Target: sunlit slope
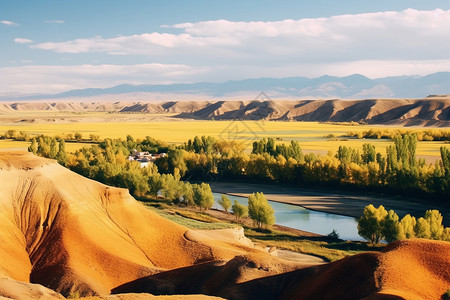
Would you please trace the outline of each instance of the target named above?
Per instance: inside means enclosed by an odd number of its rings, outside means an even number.
[[[386,299],[440,299],[450,286],[450,243],[446,242],[416,239],[396,242],[390,245],[382,252],[368,252],[348,257],[332,263],[305,268],[276,275],[266,272],[267,276],[260,276],[266,270],[273,270],[276,266],[273,261],[240,256],[226,263],[213,262],[191,267],[164,272],[140,279],[116,288],[114,292],[152,292],[160,294],[176,294],[182,291],[189,293],[203,293],[220,296],[226,299]]]
[[[83,177],[68,170],[51,160],[40,158],[24,152],[0,152],[0,240],[0,273],[2,277],[42,284],[66,295],[76,290],[84,294],[108,294],[113,287],[163,270],[188,266],[200,261],[207,261],[217,259],[231,259],[234,255],[242,253],[246,247],[241,245],[219,245],[212,239],[197,241],[186,236],[187,229],[163,218],[145,208],[131,197],[127,190],[109,187]]]
[[[269,100],[261,101],[257,100],[235,101],[170,101],[158,103],[153,102],[115,102],[111,101],[73,102],[66,101],[52,102],[41,101],[37,102],[26,102],[4,103],[0,104],[0,114],[10,114],[14,112],[25,112],[38,111],[45,112],[47,122],[52,120],[50,113],[57,112],[81,113],[94,112],[113,112],[159,114],[175,114],[180,118],[207,120],[280,120],[307,121],[358,122],[362,121],[372,124],[388,124],[424,126],[450,126],[450,95],[441,96],[432,96],[422,99],[377,99],[355,100]],[[32,122],[41,121],[41,116],[27,120]],[[53,121],[61,121],[61,118],[54,118]]]
[[[415,239],[396,242],[390,245],[381,253],[368,252],[345,258],[339,261],[326,265],[314,267],[248,283],[238,288],[240,292],[244,291],[269,294],[274,292],[279,299],[394,299],[396,295],[402,299],[440,299],[450,286],[450,243],[448,242]]]

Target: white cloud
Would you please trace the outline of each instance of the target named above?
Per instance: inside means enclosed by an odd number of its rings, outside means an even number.
[[[207,71],[206,69],[194,68],[184,65],[173,64],[169,65],[161,64],[140,64],[138,65],[89,65],[67,66],[54,66],[42,65],[0,68],[0,73],[4,75],[0,83],[0,90],[5,93],[13,92],[20,93],[55,93],[75,89],[90,87],[105,88],[125,83],[132,84],[163,84],[181,80],[183,81],[189,78],[197,80],[199,75]]]
[[[8,26],[17,26],[20,24],[11,21],[5,20],[1,20],[0,23]]]
[[[50,42],[34,45],[33,48],[48,50],[63,53],[84,53],[95,52],[126,55],[147,55],[157,59],[171,58],[182,59],[186,61],[232,62],[277,63],[337,61],[344,61],[350,59],[363,60],[386,59],[440,59],[447,58],[450,51],[450,12],[439,9],[431,11],[420,11],[410,9],[400,12],[387,12],[337,16],[326,18],[287,20],[272,22],[234,22],[223,20],[179,24],[167,26],[183,30],[180,34],[154,32],[136,35],[105,38],[100,36],[63,42]]]
[[[54,23],[61,24],[65,22],[62,20],[45,20],[44,23]]]
[[[33,41],[29,39],[21,38],[15,38],[14,41],[16,43],[22,44],[33,43]]]
[[[27,89],[48,92],[46,89],[58,90],[88,87],[104,87],[122,83],[141,83],[221,81],[260,77],[281,77],[296,76],[317,77],[325,74],[343,76],[359,73],[372,78],[399,75],[424,75],[440,71],[450,71],[450,10],[420,11],[409,9],[401,12],[385,12],[336,16],[325,18],[290,20],[271,22],[236,22],[221,20],[178,24],[162,27],[161,32],[156,32],[108,38],[98,36],[61,42],[49,42],[30,45],[30,48],[70,54],[89,53],[103,53],[111,55],[133,56],[134,61],[144,58],[160,64],[121,66],[110,65],[61,67],[34,66],[30,69],[15,69],[7,84],[2,82],[3,88]],[[162,32],[168,28],[172,33]],[[51,87],[48,82],[58,84]],[[128,59],[120,57],[121,61]]]

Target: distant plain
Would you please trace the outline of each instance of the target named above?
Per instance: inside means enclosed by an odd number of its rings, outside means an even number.
[[[21,111],[0,115],[0,134],[12,128],[18,132],[22,131],[30,135],[43,134],[53,136],[62,136],[79,132],[87,139],[92,134],[97,135],[101,138],[124,138],[128,135],[138,138],[143,138],[147,136],[173,144],[181,144],[198,135],[212,136],[219,139],[242,141],[246,146],[247,151],[251,151],[252,141],[270,137],[276,138],[278,143],[283,142],[298,141],[305,152],[313,152],[326,155],[329,151],[336,152],[339,146],[346,146],[361,149],[364,143],[370,143],[374,145],[377,151],[384,154],[386,146],[393,144],[390,139],[360,139],[344,137],[347,132],[367,131],[372,128],[407,129],[421,129],[419,128],[379,125],[357,125],[329,123],[285,121],[267,121],[263,120],[251,121],[226,120],[222,121],[200,120],[190,120],[175,118],[173,114],[153,114],[135,113],[131,114],[98,112],[86,112],[82,113],[45,111]],[[440,147],[449,145],[441,141],[419,141],[418,145],[417,154],[429,162],[433,162],[440,157]],[[24,148],[28,146],[28,142],[19,142],[8,140],[0,140],[0,148]],[[82,143],[68,143],[67,150],[74,151],[86,145]]]

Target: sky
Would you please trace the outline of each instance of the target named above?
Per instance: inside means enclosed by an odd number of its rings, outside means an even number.
[[[324,75],[343,76],[361,74],[371,78],[407,75],[423,75],[450,70],[450,1],[446,0],[381,0],[377,1],[355,0],[316,0],[242,1],[172,0],[163,1],[141,0],[0,0],[0,95],[54,93],[83,88],[104,88],[122,84],[159,84],[226,81],[266,77],[280,78],[299,76],[314,78]]]

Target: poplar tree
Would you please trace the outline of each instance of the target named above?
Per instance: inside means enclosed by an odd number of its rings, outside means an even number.
[[[235,200],[233,206],[232,204],[232,208],[233,214],[235,215],[235,219],[238,223],[239,222],[241,218],[248,216],[248,207],[239,203],[239,202]]]
[[[231,201],[228,196],[224,195],[221,195],[221,199],[218,202],[218,204],[224,208],[225,212],[229,213],[228,212],[229,208],[230,210],[231,205]]]
[[[202,208],[206,210],[211,208],[214,203],[214,198],[210,187],[208,183],[203,183],[199,184],[194,184],[193,187],[193,195],[195,204],[201,209],[203,209]]]
[[[365,238],[371,242],[376,244],[380,242],[383,237],[383,225],[384,220],[388,214],[384,207],[381,204],[377,209],[371,204],[364,208],[363,215],[359,220],[357,225],[358,229],[358,234],[364,238]]]
[[[248,198],[248,205],[249,215],[256,225],[260,229],[264,227],[266,228],[272,226],[275,222],[274,210],[268,202],[263,193],[257,193],[259,192],[251,194]]]

